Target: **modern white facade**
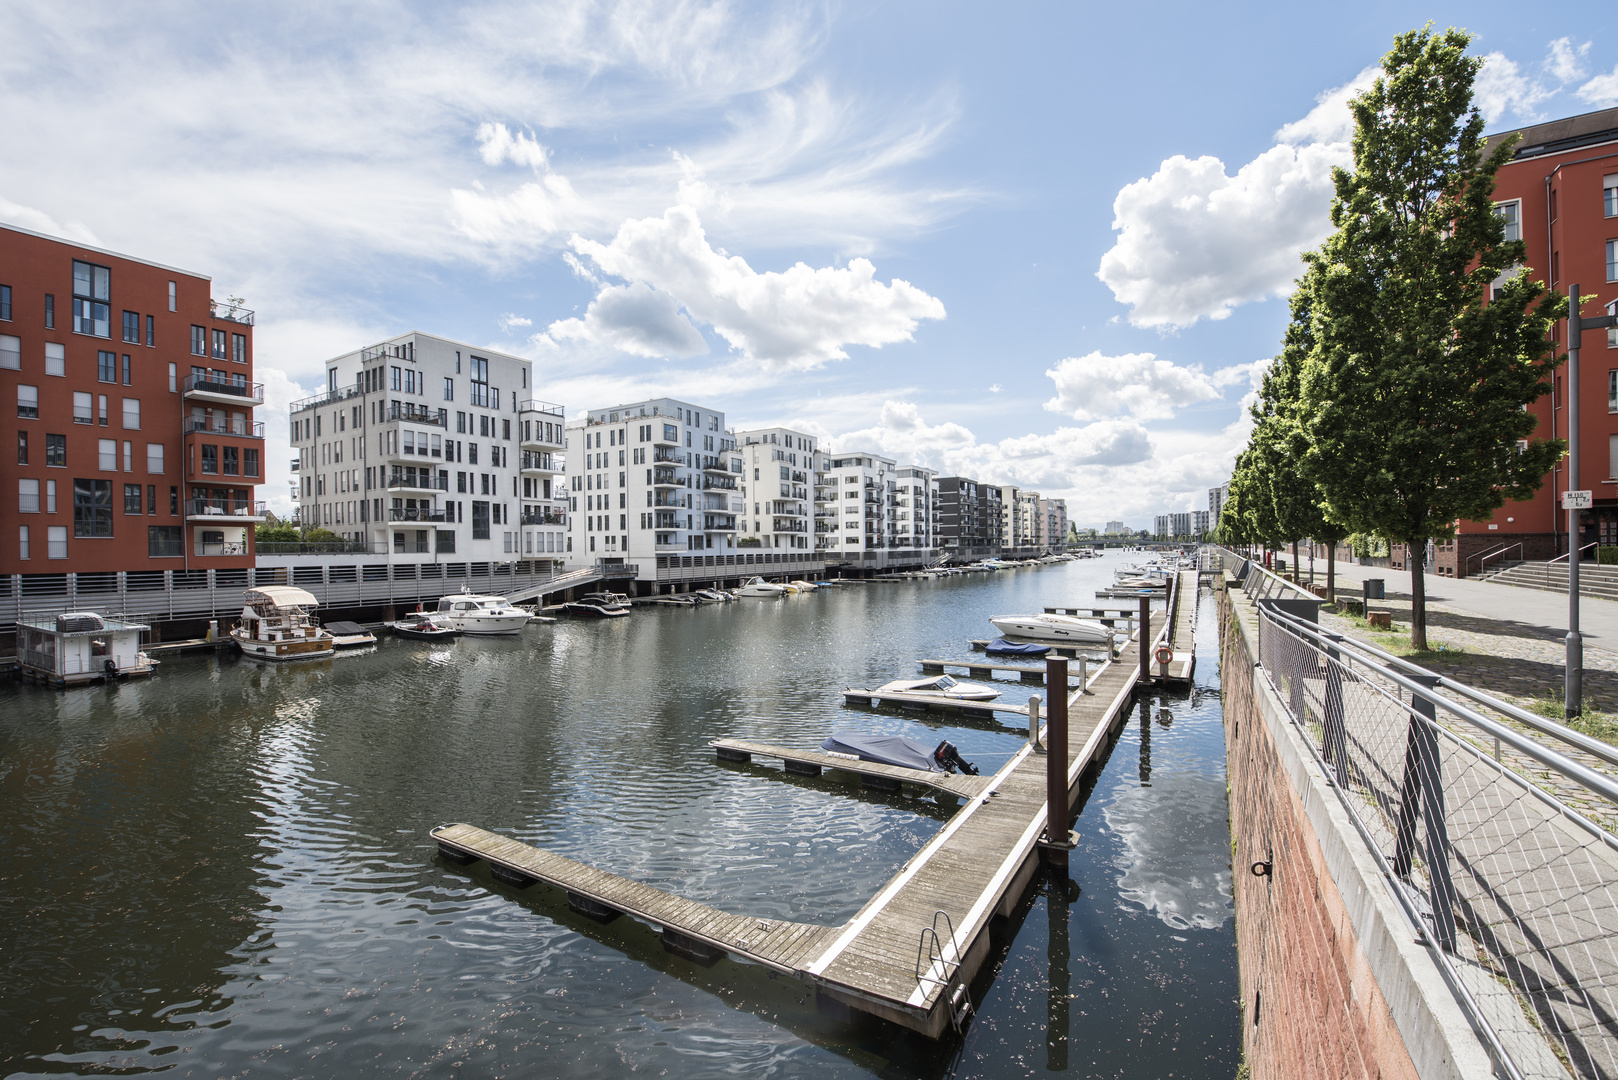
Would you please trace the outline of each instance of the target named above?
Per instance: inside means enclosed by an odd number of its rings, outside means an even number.
[[[656,581],[671,559],[736,553],[737,520],[743,508],[741,460],[719,410],[666,398],[592,410],[567,428],[566,462],[573,560],[632,564],[638,567],[637,580]]]
[[[1041,499],[1039,503],[1041,519],[1043,524],[1044,546],[1057,550],[1062,550],[1068,541],[1069,522],[1065,499]]]
[[[324,528],[397,561],[421,562],[424,555],[439,561],[566,561],[566,504],[560,456],[564,422],[562,407],[534,399],[530,361],[415,331],[327,361],[325,393],[292,404],[290,426],[298,476],[294,483],[300,523]]]
[[[818,501],[817,508],[826,511],[827,531],[818,535],[824,538],[823,550],[827,553],[827,561],[856,562],[880,561],[867,554],[887,550],[896,534],[898,502],[898,465],[894,460],[869,452],[829,455],[825,463],[824,498]]]
[[[937,479],[935,471],[921,466],[904,466],[897,469],[895,521],[891,548],[920,550],[930,556],[934,548],[937,525]]]
[[[732,435],[742,463],[741,481],[744,509],[738,524],[739,542],[748,548],[755,546],[765,549],[787,549],[809,552],[816,550],[816,531],[813,527],[816,492],[817,453],[815,437],[789,428],[776,427],[736,432]]]

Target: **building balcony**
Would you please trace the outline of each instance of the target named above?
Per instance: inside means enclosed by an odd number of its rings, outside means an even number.
[[[524,526],[566,525],[567,521],[565,513],[554,511],[535,509],[522,511],[520,518],[520,524]]]
[[[653,468],[653,487],[683,487],[684,485],[677,477],[673,469],[665,468]]]
[[[232,322],[248,326],[254,325],[255,314],[253,310],[247,309],[235,303],[226,303],[210,299],[210,314],[214,319]]]
[[[187,400],[226,404],[250,408],[263,402],[263,384],[235,380],[226,373],[220,372],[211,375],[206,373],[187,375],[182,384],[182,396]]]
[[[447,475],[434,476],[429,469],[399,471],[395,469],[386,486],[386,490],[399,492],[412,491],[449,491]]]
[[[772,531],[776,533],[808,533],[807,522],[787,518],[774,518]]]
[[[656,493],[652,504],[654,508],[676,509],[688,509],[684,497],[675,497],[667,496],[661,493]]]
[[[726,514],[705,514],[703,526],[705,532],[736,532],[736,520],[734,515]]]
[[[387,524],[391,526],[446,522],[446,511],[442,508],[422,507],[387,508]]]
[[[293,458],[290,462],[290,471],[295,472],[299,472],[301,467],[301,458]]]
[[[655,551],[659,553],[670,553],[688,551],[687,545],[683,543],[658,543],[654,545]]]
[[[729,465],[722,457],[712,456],[704,456],[702,467],[703,472],[730,475]]]
[[[440,409],[432,409],[425,406],[407,402],[399,402],[390,405],[384,414],[384,420],[389,422],[400,421],[439,427],[447,429],[447,411]]]
[[[554,422],[564,419],[565,411],[563,405],[533,399],[529,399],[518,402],[518,412],[543,414]]]
[[[523,473],[542,474],[557,474],[564,471],[564,462],[557,456],[549,452],[539,452],[524,450],[521,454],[520,468]]]
[[[289,413],[294,414],[335,402],[362,395],[362,391],[358,387],[350,385],[328,392],[295,401],[289,406]]]
[[[669,449],[663,445],[654,445],[652,459],[653,464],[662,463],[682,466],[686,464],[685,454]]]
[[[734,476],[727,473],[723,476],[715,475],[707,475],[703,477],[702,490],[716,490],[737,491],[739,486]]]
[[[208,498],[193,498],[184,501],[187,521],[204,521],[226,525],[238,525],[263,521],[266,508],[265,501],[254,501]]]
[[[261,422],[251,422],[244,420],[234,420],[221,417],[210,418],[186,417],[183,421],[183,433],[187,435],[202,434],[257,439],[261,440],[265,438],[265,425]]]

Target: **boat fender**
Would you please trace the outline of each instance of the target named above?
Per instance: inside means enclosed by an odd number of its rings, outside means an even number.
[[[946,740],[941,742],[935,750],[933,756],[936,763],[946,772],[955,773],[957,769],[965,775],[978,775],[978,770],[970,763],[963,760],[959,755],[956,747]]]
[[[109,675],[116,675],[118,672],[118,666],[114,659],[109,658],[104,660],[104,671]]]

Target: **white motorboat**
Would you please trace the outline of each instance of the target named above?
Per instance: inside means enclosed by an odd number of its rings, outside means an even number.
[[[368,629],[357,623],[346,621],[336,621],[326,623],[325,629],[331,634],[334,648],[352,648],[377,644],[377,639]]]
[[[755,576],[734,591],[735,595],[739,597],[780,598],[787,594],[788,590],[786,586],[774,583],[767,582],[761,577]]]
[[[283,662],[325,658],[334,654],[333,636],[315,622],[307,610],[318,606],[317,598],[305,590],[290,586],[265,586],[245,591],[241,620],[229,631],[244,656],[257,660]]]
[[[878,688],[880,693],[910,693],[958,700],[987,701],[1000,697],[1001,691],[983,684],[957,680],[945,674],[922,679],[892,681]]]
[[[733,601],[735,597],[725,591],[710,588],[698,590],[690,595],[697,597],[701,602],[720,603]]]
[[[989,620],[1005,637],[1035,641],[1080,644],[1110,644],[1115,631],[1099,622],[1060,614],[994,616]]]
[[[531,618],[530,612],[517,607],[502,596],[464,592],[439,598],[438,609],[427,614],[428,619],[435,624],[468,635],[489,636],[518,634]]]
[[[816,591],[818,587],[818,584],[803,580],[793,580],[790,584],[798,589],[798,591],[806,593]]]
[[[593,618],[612,618],[627,617],[631,611],[631,606],[626,595],[608,591],[587,593],[577,600],[563,605],[563,609],[570,614]]]

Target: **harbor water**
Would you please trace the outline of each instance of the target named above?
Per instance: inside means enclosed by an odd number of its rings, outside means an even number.
[[[1200,600],[1195,687],[1139,699],[1084,798],[1068,882],[1040,877],[1013,917],[995,928],[995,949],[973,989],[977,1013],[964,1034],[935,1043],[879,1021],[847,1025],[821,1015],[802,983],[727,959],[706,968],[664,951],[654,931],[627,918],[602,926],[575,914],[545,885],[519,890],[439,859],[427,830],[450,821],[474,823],[732,912],[830,925],[847,921],[954,812],[948,799],[867,792],[850,779],[789,777],[771,764],[717,764],[709,740],[726,736],[808,747],[840,729],[950,740],[987,775],[1008,760],[1025,738],[1013,727],[934,714],[844,708],[841,690],[919,675],[916,659],[970,657],[966,639],[995,636],[987,617],[1090,603],[1129,555],[930,581],[869,583],[778,600],[637,610],[626,619],[531,625],[515,638],[430,643],[389,639],[363,654],[277,668],[212,654],[168,659],[148,681],[57,691],[20,685],[0,691],[0,1076],[92,1075],[425,1077],[626,1075],[815,1077],[1232,1076],[1238,1064],[1239,1016],[1214,606]],[[1021,703],[1038,687],[1005,681],[1003,701]]]

